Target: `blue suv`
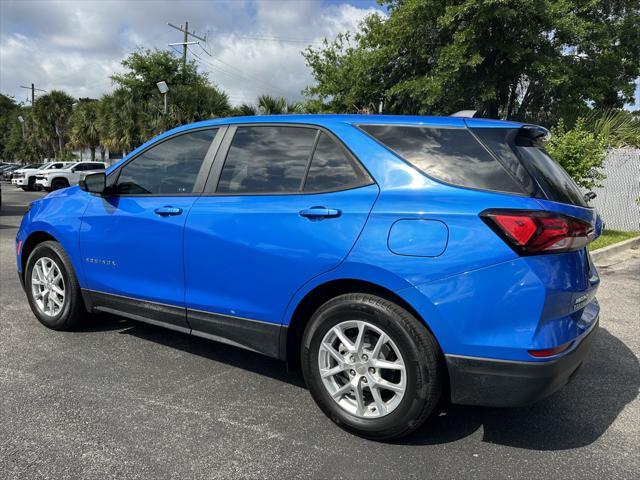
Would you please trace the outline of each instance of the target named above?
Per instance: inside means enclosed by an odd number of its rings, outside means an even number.
[[[533,403],[565,385],[584,361],[598,323],[599,307],[594,295],[600,280],[585,248],[602,230],[600,218],[568,175],[542,149],[547,130],[522,123],[451,117],[303,115],[218,119],[180,127],[149,141],[105,172],[87,175],[80,185],[57,191],[31,204],[17,235],[17,265],[30,306],[38,320],[51,329],[67,330],[88,319],[87,312],[107,312],[259,352],[301,367],[309,390],[320,408],[339,426],[374,440],[400,437],[419,427],[441,400],[473,405],[512,406]]]

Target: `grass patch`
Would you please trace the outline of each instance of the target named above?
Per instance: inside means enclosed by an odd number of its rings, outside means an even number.
[[[612,230],[604,230],[601,236],[593,242],[589,244],[588,249],[591,251],[611,245],[640,235],[640,232],[636,231],[629,232]]]

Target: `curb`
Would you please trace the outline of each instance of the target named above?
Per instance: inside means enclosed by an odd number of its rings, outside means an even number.
[[[594,263],[600,263],[609,261],[613,257],[618,254],[629,249],[636,249],[640,248],[640,236],[639,236],[598,249],[589,253]]]

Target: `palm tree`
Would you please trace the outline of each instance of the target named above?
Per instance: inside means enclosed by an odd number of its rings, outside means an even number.
[[[93,99],[80,99],[74,108],[70,121],[71,126],[70,130],[71,144],[81,149],[90,148],[91,161],[95,161],[95,151],[100,142],[100,134],[98,126],[98,102]]]
[[[57,158],[65,153],[66,142],[68,137],[68,126],[69,118],[73,109],[74,99],[64,92],[55,90],[42,96],[35,101],[33,108],[33,116],[38,135],[44,143],[50,147],[53,153]]]
[[[140,122],[141,105],[136,101],[131,93],[124,89],[120,88],[109,94],[102,97],[100,101],[98,121],[98,127],[103,145],[113,151],[121,151],[125,153],[131,150],[141,143]]]

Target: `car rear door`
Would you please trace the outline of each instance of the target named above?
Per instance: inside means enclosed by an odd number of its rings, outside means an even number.
[[[378,194],[378,187],[359,164],[332,134],[313,126],[263,125],[230,126],[218,153],[204,193],[193,205],[185,227],[185,265],[187,314],[193,333],[238,344],[277,357],[280,326],[286,306],[297,289],[312,278],[337,266],[347,255],[361,231]]]
[[[186,218],[195,200],[201,192],[214,155],[216,130],[209,128],[192,131],[171,137],[152,145],[110,174],[108,178],[109,193],[102,196],[93,195],[83,216],[80,239],[85,285],[94,306],[111,311],[126,312],[148,320],[161,322],[179,329],[188,330],[184,308],[183,231]]]

